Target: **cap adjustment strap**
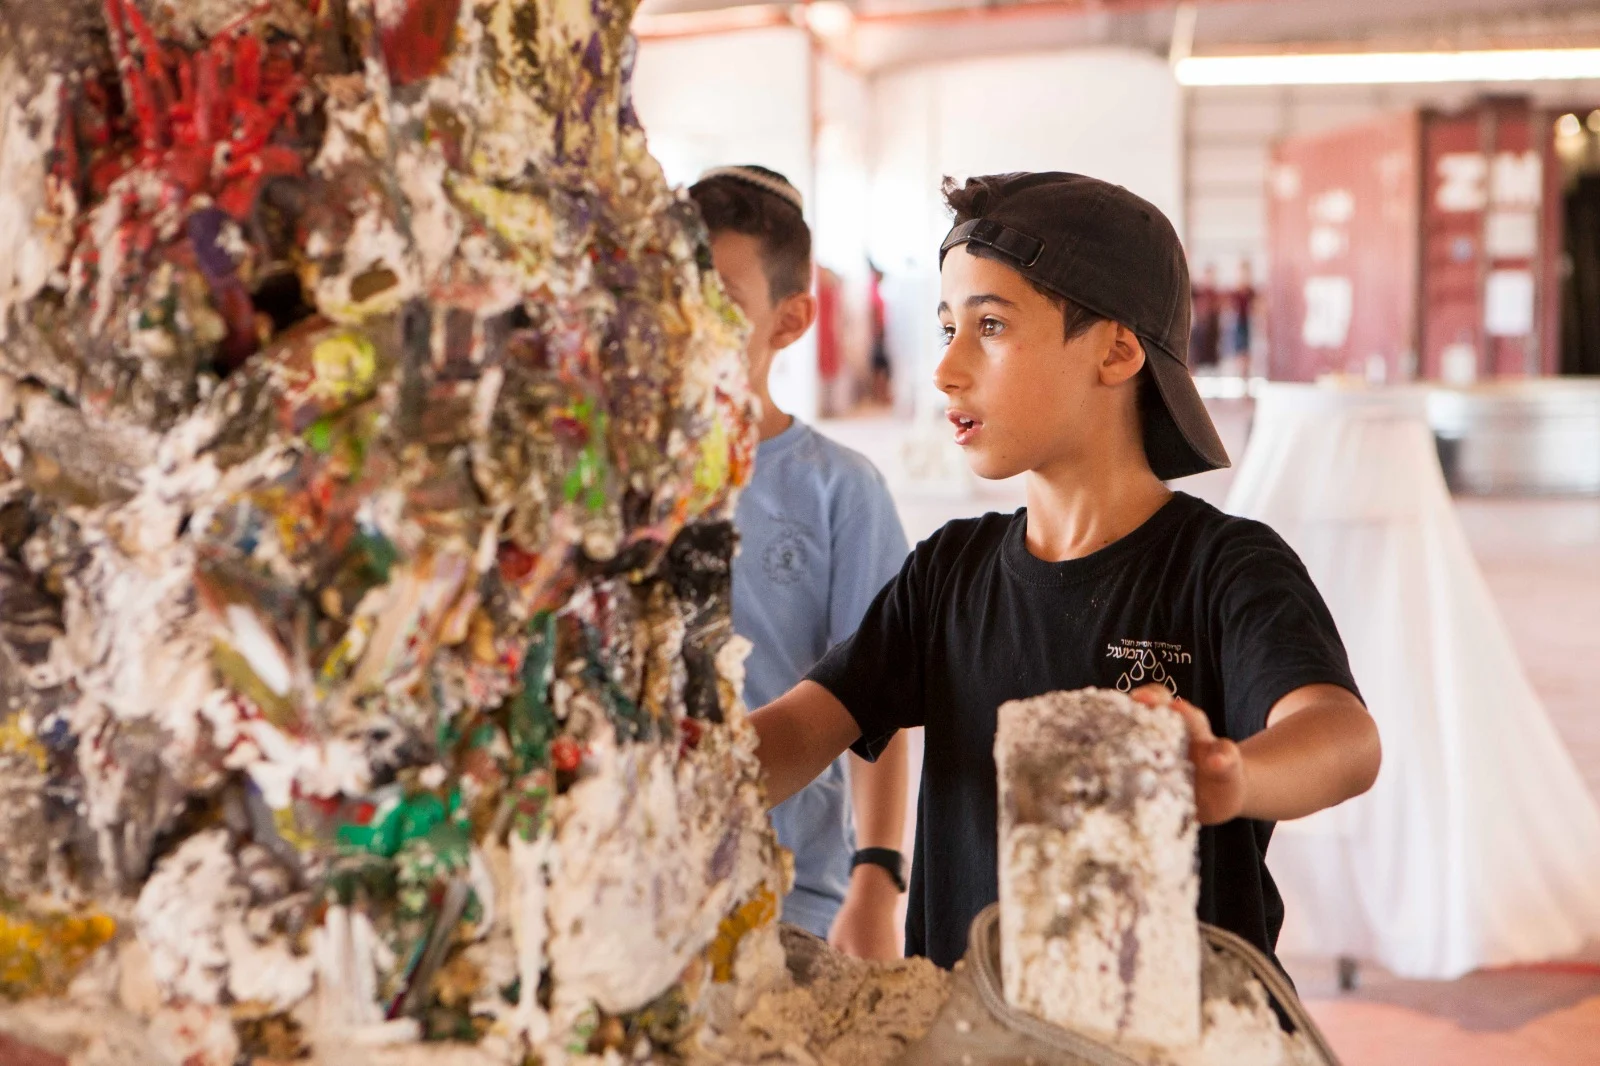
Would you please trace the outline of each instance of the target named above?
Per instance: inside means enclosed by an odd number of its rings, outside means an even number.
[[[1043,241],[989,218],[971,219],[955,227],[942,243],[940,251],[941,262],[949,249],[961,243],[968,242],[989,248],[1013,260],[1024,269],[1034,267],[1046,246]]]

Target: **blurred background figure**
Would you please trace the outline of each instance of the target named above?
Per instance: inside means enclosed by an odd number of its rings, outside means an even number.
[[[874,264],[870,264],[869,302],[871,335],[870,400],[875,406],[888,407],[893,406],[892,379],[892,364],[889,353],[885,303],[882,292],[883,272]]]
[[[1252,266],[1248,257],[1239,261],[1237,284],[1226,295],[1226,341],[1220,367],[1221,372],[1226,375],[1249,376],[1251,369],[1251,357],[1254,334],[1254,321],[1257,311],[1257,294],[1254,286]]]
[[[853,402],[848,375],[845,368],[842,314],[843,285],[838,273],[827,267],[818,267],[815,285],[817,313],[815,326],[818,374],[820,379],[820,412],[825,418],[847,413]]]
[[[1189,367],[1196,372],[1214,372],[1220,361],[1222,334],[1222,317],[1226,300],[1224,293],[1219,289],[1215,265],[1208,262],[1193,283],[1193,305],[1191,327]]]

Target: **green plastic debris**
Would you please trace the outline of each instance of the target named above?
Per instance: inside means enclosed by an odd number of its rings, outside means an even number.
[[[304,438],[308,446],[320,454],[327,455],[332,451],[333,443],[332,422],[326,417],[314,421],[305,431]]]
[[[393,568],[400,559],[400,553],[394,544],[378,530],[364,525],[358,527],[350,543],[350,552],[359,559],[361,576],[375,585],[388,583]]]
[[[622,687],[608,668],[603,665],[609,658],[603,654],[602,643],[599,632],[593,626],[583,625],[583,633],[585,642],[586,664],[583,669],[583,676],[593,685],[599,696],[620,736],[635,740],[647,739],[652,732],[653,723],[639,705]]]
[[[548,764],[550,744],[557,732],[558,726],[550,701],[550,691],[554,678],[553,664],[556,651],[556,622],[553,613],[541,612],[530,623],[530,637],[524,655],[520,673],[521,687],[509,702],[507,729],[517,775]]]
[[[523,840],[532,841],[545,831],[550,821],[550,803],[553,793],[553,779],[549,771],[541,770],[528,775],[516,784],[511,800],[511,827]]]
[[[392,799],[379,806],[370,823],[363,825],[350,823],[339,826],[336,835],[339,844],[346,849],[394,858],[407,843],[427,836],[434,828],[447,821],[449,812],[444,802],[431,793],[423,792],[396,801]]]
[[[605,450],[606,420],[604,413],[597,410],[592,400],[584,399],[573,404],[568,416],[583,425],[587,431],[588,442],[579,452],[575,464],[563,480],[563,497],[567,503],[582,501],[584,507],[594,513],[606,507],[605,476],[609,464]]]

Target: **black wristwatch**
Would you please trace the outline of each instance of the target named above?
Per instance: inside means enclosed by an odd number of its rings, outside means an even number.
[[[888,848],[864,848],[855,852],[851,864],[851,871],[862,865],[871,865],[879,867],[886,871],[899,892],[903,893],[908,889],[904,874],[904,860],[901,852]]]

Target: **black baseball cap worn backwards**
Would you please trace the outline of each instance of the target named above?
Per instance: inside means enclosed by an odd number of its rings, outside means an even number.
[[[1002,262],[1041,287],[1129,328],[1143,343],[1160,402],[1143,407],[1143,445],[1153,472],[1166,481],[1231,465],[1187,367],[1191,308],[1190,280],[1185,255],[1172,224],[1159,209],[1124,188],[1087,176],[1058,172],[989,175],[971,179],[987,191],[973,202],[977,217],[954,226],[941,245],[940,264],[951,249],[963,243],[972,254]]]

